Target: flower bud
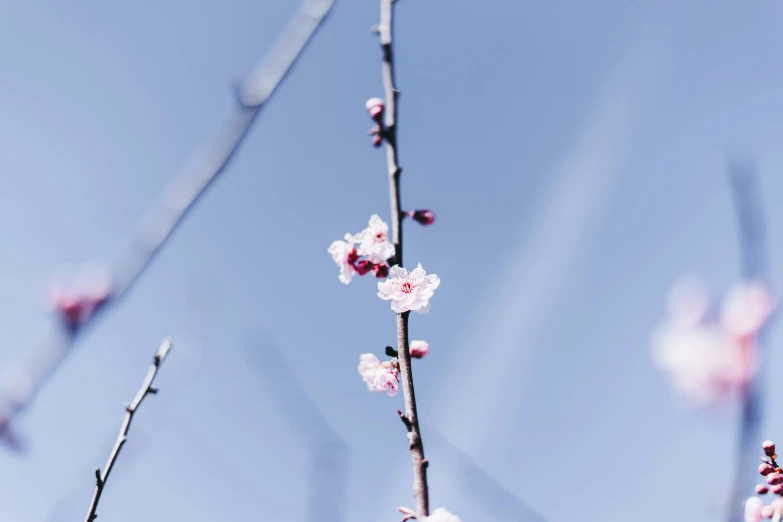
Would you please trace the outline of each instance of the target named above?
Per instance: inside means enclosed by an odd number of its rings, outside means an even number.
[[[372,268],[376,277],[379,278],[386,278],[389,273],[389,266],[386,264],[375,264]]]
[[[408,212],[408,215],[423,226],[428,226],[434,223],[435,217],[434,213],[429,210],[425,209],[423,210],[419,210]]]
[[[373,135],[372,139],[372,143],[374,147],[379,147],[382,143],[382,138],[380,135],[376,134],[377,135]]]
[[[767,483],[774,486],[775,485],[782,484],[783,482],[783,475],[782,475],[778,473],[771,473],[766,476]]]
[[[410,356],[414,358],[422,358],[428,354],[429,348],[429,344],[425,341],[417,340],[413,340],[410,344]]]
[[[359,261],[354,265],[357,272],[360,276],[365,275],[373,269],[373,263],[366,259]]]
[[[372,119],[377,122],[380,123],[382,119],[384,111],[384,103],[382,99],[378,98],[372,98],[367,101],[365,106]]]
[[[766,486],[761,484],[757,484],[759,485],[756,485],[755,490],[757,494],[765,494],[769,492],[769,488]],[[778,486],[774,486],[773,490],[778,487]],[[783,484],[779,487],[783,488]]]
[[[781,494],[779,493],[783,492],[783,484],[780,484],[773,486],[771,489],[772,492],[776,494]]]
[[[776,448],[775,447],[775,443],[769,440],[762,442],[762,447],[764,451],[765,455],[772,457],[775,453]]]
[[[774,468],[770,465],[766,463],[762,463],[761,465],[760,463],[758,470],[761,475],[766,476],[773,472]]]

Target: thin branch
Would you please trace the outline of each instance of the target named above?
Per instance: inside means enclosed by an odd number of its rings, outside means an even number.
[[[729,178],[734,198],[739,228],[740,251],[743,278],[747,281],[760,281],[769,286],[767,236],[765,218],[755,165],[751,162],[734,159],[729,162]],[[764,335],[769,326],[769,322],[756,338],[756,359],[761,362],[754,377],[748,381],[741,394],[740,416],[734,479],[727,518],[728,522],[741,522],[743,518],[742,500],[749,495],[754,485],[755,469],[758,447],[762,440],[760,431],[762,422],[764,377],[763,350]]]
[[[108,478],[115,464],[120,451],[126,442],[133,417],[144,398],[149,394],[156,394],[158,390],[152,386],[155,377],[160,365],[168,354],[172,344],[170,338],[165,338],[153,359],[153,363],[133,401],[127,406],[125,416],[116,441],[102,473],[99,467],[95,469],[96,487],[85,521],[92,522],[97,518],[96,510]]]
[[[393,53],[393,17],[395,0],[380,0],[380,20],[378,30],[382,51],[382,75],[387,109],[384,133],[386,144],[392,229],[392,238],[395,249],[394,264],[403,267],[403,244],[402,223],[403,217],[400,194],[400,179],[402,170],[398,160],[398,105],[399,91],[396,86]],[[418,516],[424,517],[429,515],[429,498],[426,471],[429,463],[425,458],[422,438],[419,426],[409,347],[408,324],[410,311],[397,314],[397,349],[405,407],[405,413],[400,415],[408,431],[409,446],[413,465],[413,491]]]
[[[11,440],[10,421],[31,403],[44,384],[70,351],[78,337],[102,312],[125,297],[198,200],[231,162],[260,112],[287,75],[330,11],[335,0],[304,0],[300,7],[271,50],[248,76],[238,90],[237,107],[217,134],[200,150],[195,154],[189,166],[164,189],[159,202],[143,215],[134,234],[123,249],[113,273],[112,285],[108,294],[77,323],[61,323],[41,344],[32,350],[32,357],[20,368],[14,371],[25,381],[34,383],[32,387],[22,398],[13,390],[5,389],[0,394],[0,434],[4,440]]]

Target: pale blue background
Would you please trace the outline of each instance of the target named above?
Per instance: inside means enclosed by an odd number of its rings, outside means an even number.
[[[397,60],[401,96],[400,143],[405,208],[433,208],[439,219],[429,230],[406,224],[406,264],[419,263],[442,278],[429,315],[411,318],[412,337],[430,341],[432,353],[415,367],[434,507],[446,505],[466,521],[521,519],[511,502],[491,511],[497,491],[466,486],[437,430],[477,461],[486,472],[549,522],[596,521],[716,520],[731,470],[735,428],[732,413],[691,412],[650,361],[650,335],[663,314],[668,286],[682,273],[699,272],[720,295],[740,274],[734,207],[725,178],[725,153],[751,153],[759,162],[770,224],[773,279],[781,281],[783,208],[776,196],[783,193],[783,75],[780,70],[783,10],[775,0],[439,2],[400,0],[397,10]],[[359,354],[394,343],[394,316],[367,277],[343,288],[326,250],[331,241],[363,227],[372,212],[389,219],[384,154],[370,146],[364,100],[381,93],[378,42],[368,31],[379,15],[376,1],[338,0],[332,16],[265,112],[230,171],[209,192],[132,293],[87,334],[16,428],[29,439],[27,455],[0,454],[0,520],[11,522],[83,519],[93,484],[92,468],[103,463],[126,402],[131,399],[162,336],[171,334],[176,345],[159,378],[161,393],[144,404],[100,506],[100,521],[304,520],[309,442],[289,422],[324,430],[300,411],[280,411],[271,390],[283,387],[247,361],[247,335],[253,329],[269,332],[350,453],[347,521],[398,521],[397,505],[410,505],[410,470],[403,428],[394,411],[403,401],[368,393],[355,372]],[[138,218],[232,107],[231,85],[251,68],[295,9],[294,1],[122,2],[41,0],[0,4],[0,242],[0,369],[16,360],[39,339],[47,322],[39,301],[48,279],[59,267],[113,255]],[[776,399],[783,396],[783,382],[771,380],[767,435],[783,436]],[[780,373],[780,331],[772,330],[770,374]]]

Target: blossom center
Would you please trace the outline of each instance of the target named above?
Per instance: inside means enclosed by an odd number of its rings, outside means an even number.
[[[402,283],[400,288],[402,292],[407,293],[412,293],[414,289],[414,285],[410,282],[406,280],[406,281]]]

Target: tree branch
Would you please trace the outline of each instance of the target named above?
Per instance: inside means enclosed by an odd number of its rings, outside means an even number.
[[[51,375],[71,350],[79,335],[103,312],[124,298],[196,203],[219,176],[228,167],[261,111],[285,78],[332,8],[335,0],[303,0],[301,5],[274,45],[240,86],[237,95],[237,106],[226,122],[201,150],[197,151],[188,167],[164,189],[159,200],[139,221],[136,232],[126,244],[112,273],[112,285],[107,295],[87,314],[77,322],[64,323],[39,345],[33,348],[31,360],[13,372],[34,385],[22,399],[12,390],[5,389],[0,392],[0,439],[13,440],[10,428],[11,419],[29,405]]]
[[[386,102],[384,138],[386,143],[391,215],[392,240],[395,248],[394,264],[403,267],[403,243],[402,222],[404,215],[401,209],[400,186],[401,169],[398,159],[398,105],[399,91],[396,87],[393,54],[393,18],[394,0],[380,0],[380,21],[378,29],[382,51],[382,75]],[[421,517],[429,516],[429,506],[427,477],[426,473],[428,462],[425,458],[423,444],[418,419],[409,345],[408,324],[410,312],[397,314],[397,350],[405,407],[405,413],[400,412],[400,416],[407,429],[413,468],[413,492],[416,504],[416,512]]]
[[[165,338],[153,359],[153,363],[149,370],[141,387],[130,405],[126,406],[126,413],[116,441],[102,473],[98,467],[95,471],[96,487],[86,518],[84,522],[93,522],[97,517],[96,511],[107,480],[115,464],[119,453],[127,440],[128,434],[133,416],[143,400],[149,394],[156,394],[158,390],[152,386],[153,381],[161,364],[170,350],[172,344],[170,338]]]

